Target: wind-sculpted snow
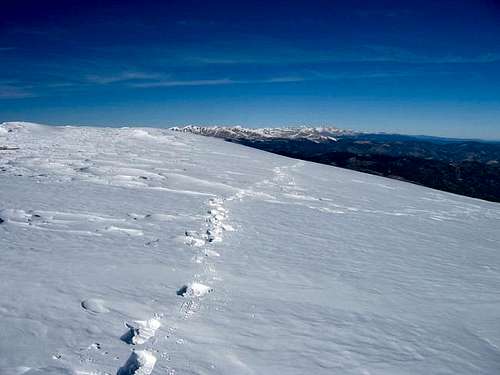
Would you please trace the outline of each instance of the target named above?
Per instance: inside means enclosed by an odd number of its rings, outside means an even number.
[[[215,139],[157,129],[54,127],[23,123],[8,123],[0,126],[0,374],[122,374],[494,374],[500,372],[500,254],[500,205],[444,193],[406,183],[277,156]]]

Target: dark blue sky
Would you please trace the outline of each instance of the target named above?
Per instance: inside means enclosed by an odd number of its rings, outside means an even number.
[[[353,129],[500,139],[500,1],[486,0],[414,1],[167,1],[36,1],[2,1],[0,16],[0,121],[21,120],[60,124],[168,126],[187,123],[255,126],[306,125],[333,125]]]

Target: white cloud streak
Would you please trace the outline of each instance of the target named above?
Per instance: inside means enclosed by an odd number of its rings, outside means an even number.
[[[277,77],[265,79],[247,80],[239,80],[226,78],[220,79],[210,79],[188,80],[166,80],[153,82],[131,83],[130,86],[138,88],[172,87],[185,86],[205,86],[224,85],[247,84],[272,83],[300,82],[306,80],[302,77],[294,77]]]
[[[85,81],[91,83],[104,85],[109,84],[131,81],[140,81],[157,79],[166,77],[159,74],[148,73],[142,72],[124,72],[114,75],[102,75],[90,74],[85,76]]]
[[[27,98],[36,97],[37,95],[31,91],[29,87],[25,86],[17,86],[12,83],[4,83],[0,82],[0,99],[20,99]]]

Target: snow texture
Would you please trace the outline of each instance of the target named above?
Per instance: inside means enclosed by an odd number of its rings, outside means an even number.
[[[0,375],[67,374],[120,375],[177,374],[500,374],[500,205],[441,192],[411,184],[337,168],[294,160],[214,139],[165,129],[56,127],[24,123],[6,123],[0,126]]]

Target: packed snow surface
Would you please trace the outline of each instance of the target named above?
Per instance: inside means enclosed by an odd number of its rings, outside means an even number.
[[[420,186],[328,166],[298,161],[210,138],[162,129],[54,127],[23,123],[7,123],[0,126],[0,375],[35,374],[258,374],[500,374],[500,205],[431,190]]]

